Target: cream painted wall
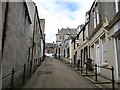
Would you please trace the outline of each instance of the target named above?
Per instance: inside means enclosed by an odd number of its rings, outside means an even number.
[[[111,68],[113,66],[115,70],[114,69],[115,80],[118,80],[118,76],[116,75],[118,75],[117,71],[118,72],[116,59],[115,48],[116,44],[115,46],[115,38],[111,37],[109,37],[113,34],[114,30],[113,28],[108,32],[106,32],[106,31],[102,26],[97,32],[91,39],[89,42],[89,46],[91,47],[94,43],[94,49],[95,53],[94,51],[95,55],[94,55],[96,58],[96,50],[95,46],[96,48],[96,43],[95,42],[99,40],[100,50],[100,66],[102,66],[109,65],[106,67],[110,67]],[[106,46],[107,50],[106,56],[107,60],[107,64],[103,64],[102,57],[102,53],[101,49],[102,51],[101,39],[100,38],[105,32],[106,38],[106,44],[107,48]],[[104,69],[100,69],[101,76],[102,75],[106,77],[111,79],[111,71],[109,70]],[[96,59],[95,57],[95,61],[96,63]]]

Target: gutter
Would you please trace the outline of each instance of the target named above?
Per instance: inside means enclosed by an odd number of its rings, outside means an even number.
[[[35,28],[36,22],[35,24],[36,18],[36,7],[35,7],[34,20],[34,22],[33,32],[33,36],[32,40],[33,38],[32,45],[32,54],[30,64],[31,68],[30,66],[30,72],[29,76],[31,76],[32,71],[33,59],[33,53],[34,49],[33,51],[34,47],[34,38]]]
[[[36,7],[36,12],[39,25],[41,36],[43,37],[41,28],[40,21],[38,13],[37,5]]]

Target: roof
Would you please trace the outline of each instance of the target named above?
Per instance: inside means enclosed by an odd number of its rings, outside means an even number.
[[[59,35],[60,34],[64,35],[67,34],[65,35],[70,34],[77,34],[77,29],[73,28],[64,28],[66,29],[63,28],[59,31],[58,32],[56,35]]]
[[[89,22],[85,23],[85,24],[79,32],[74,38],[72,41],[72,42],[75,41],[76,38],[80,36],[78,35],[85,29],[86,25],[88,25]]]

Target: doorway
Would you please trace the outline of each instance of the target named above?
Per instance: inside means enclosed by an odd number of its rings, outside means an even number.
[[[100,66],[100,49],[99,45],[100,44],[96,45],[96,62],[97,66]],[[97,67],[97,73],[100,73],[100,67]]]
[[[118,35],[117,40],[117,52],[118,60],[117,58],[118,62],[118,76],[120,81],[120,35]]]
[[[75,64],[77,64],[77,50],[75,53]]]

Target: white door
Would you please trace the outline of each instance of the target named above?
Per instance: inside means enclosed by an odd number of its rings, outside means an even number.
[[[98,44],[96,47],[96,64],[99,66],[100,66],[100,49]],[[97,73],[100,73],[100,68],[101,67],[97,67]]]

